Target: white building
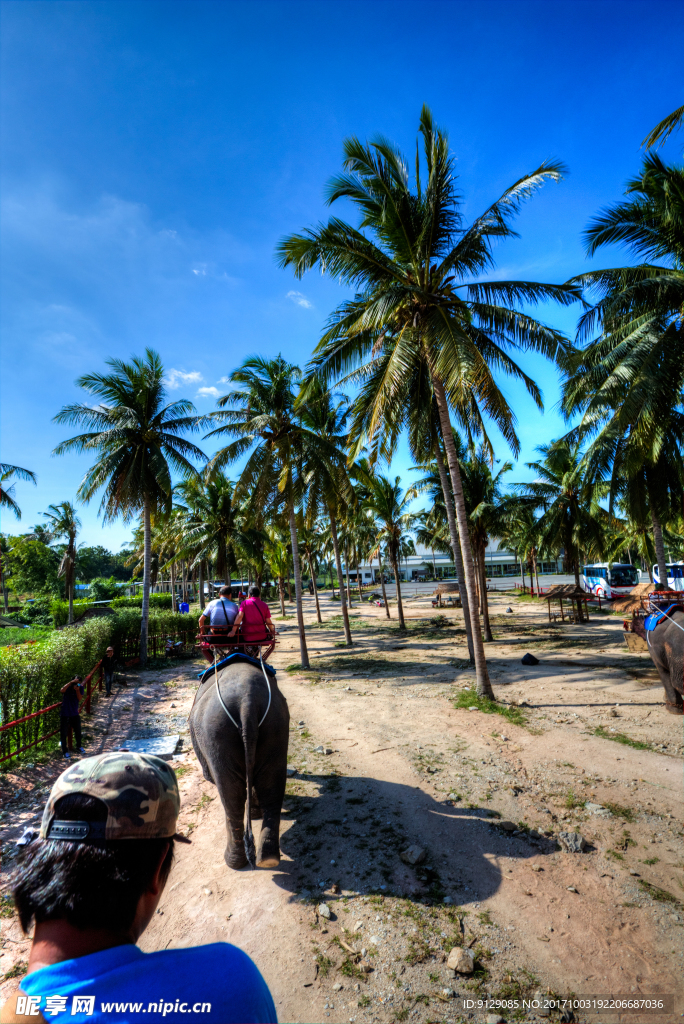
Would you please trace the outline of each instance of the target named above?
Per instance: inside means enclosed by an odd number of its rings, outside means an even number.
[[[452,556],[438,553],[416,543],[416,553],[400,563],[400,578],[404,581],[424,579],[455,579],[455,569]],[[485,550],[485,570],[487,578],[494,578],[520,575],[521,571],[520,561],[515,552],[499,548],[499,540],[492,539]],[[366,563],[358,565],[363,584],[379,582],[379,567],[376,560],[373,565]],[[538,561],[538,574],[555,574],[563,571],[562,558],[550,561]],[[389,581],[393,581],[393,572],[388,563],[384,563],[385,576]],[[350,566],[349,576],[351,582],[356,582],[357,578],[356,566]],[[525,574],[529,566],[525,563]],[[346,568],[343,562],[343,575]]]

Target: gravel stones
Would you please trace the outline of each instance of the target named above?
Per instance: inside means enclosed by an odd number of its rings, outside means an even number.
[[[459,947],[454,947],[450,952],[447,961],[447,968],[463,974],[472,974],[474,969],[474,962],[475,956],[472,950]]]
[[[426,851],[418,845],[412,845],[400,852],[399,856],[404,863],[413,866],[424,862],[426,858]]]
[[[574,832],[562,831],[558,833],[558,840],[564,851],[571,853],[579,853],[583,851],[587,845],[585,838],[580,833]]]

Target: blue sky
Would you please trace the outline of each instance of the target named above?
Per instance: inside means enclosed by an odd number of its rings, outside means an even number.
[[[384,133],[412,155],[420,106],[426,101],[449,134],[470,219],[512,182],[548,157],[561,158],[570,170],[564,182],[545,187],[517,220],[521,237],[499,247],[496,277],[562,281],[586,267],[580,233],[593,213],[620,196],[624,181],[639,167],[641,141],[653,125],[682,102],[682,37],[684,9],[679,2],[390,2],[224,2],[220,0],[2,2],[2,459],[37,471],[38,487],[19,482],[16,494],[24,513],[21,524],[5,517],[4,531],[28,529],[50,503],[73,498],[88,462],[79,456],[51,458],[50,451],[67,433],[50,421],[62,405],[81,398],[73,382],[80,373],[102,370],[106,359],[158,348],[171,374],[172,395],[190,397],[206,412],[225,388],[219,381],[249,354],[284,355],[305,364],[331,309],[345,296],[337,283],[312,274],[298,282],[275,266],[273,252],[279,237],[329,216],[322,200],[324,182],[340,169],[343,138]],[[503,382],[519,420],[523,462],[534,457],[534,446],[560,434],[556,372],[539,358],[520,358],[545,391],[546,413],[541,416],[517,386]],[[122,524],[102,528],[95,503],[82,509],[83,541],[118,548],[130,533]],[[572,334],[577,313],[549,308],[541,312],[546,320]],[[393,466],[409,482],[407,453],[401,449]],[[663,150],[674,160],[681,152],[681,134]],[[594,266],[616,263],[621,254],[605,252]],[[509,479],[529,476],[520,465]],[[510,456],[501,441],[496,455]]]

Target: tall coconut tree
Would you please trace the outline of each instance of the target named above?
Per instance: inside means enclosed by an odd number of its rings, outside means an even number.
[[[207,437],[226,435],[235,439],[216,453],[209,466],[210,474],[242,457],[247,458],[238,482],[239,497],[248,498],[253,508],[278,510],[283,507],[290,531],[301,661],[303,669],[309,667],[303,612],[299,545],[295,509],[305,499],[308,477],[339,460],[339,453],[327,439],[318,435],[306,425],[303,407],[297,407],[297,395],[301,374],[298,367],[279,356],[274,359],[249,358],[227,378],[235,389],[218,401],[219,411],[211,414],[213,421],[220,424]]]
[[[76,538],[82,524],[72,503],[67,500],[56,505],[50,505],[47,512],[43,513],[44,517],[48,520],[48,527],[51,541],[64,539],[66,543],[57,576],[64,576],[69,607],[68,616],[68,624],[72,625],[74,621],[73,605],[77,555]]]
[[[654,542],[661,579],[666,579],[666,557],[662,534],[662,502],[657,493],[662,481],[655,465],[677,446],[679,460],[684,442],[684,201],[684,166],[667,165],[652,151],[644,159],[639,175],[627,183],[626,202],[614,204],[593,219],[585,233],[587,255],[593,255],[604,245],[623,245],[637,263],[633,266],[610,268],[579,275],[571,283],[582,289],[592,305],[580,320],[578,332],[579,350],[568,362],[563,404],[567,417],[583,414],[574,436],[589,442],[586,455],[587,471],[599,475],[611,468],[612,498],[621,480],[646,466]]]
[[[14,497],[16,479],[26,480],[36,484],[36,476],[34,472],[15,465],[0,463],[0,509],[7,509],[13,513],[17,519],[21,519],[21,510]],[[3,573],[2,557],[0,552],[0,584],[3,594],[4,611],[8,612],[8,592]]]
[[[181,435],[199,429],[200,423],[190,400],[178,400],[165,405],[164,370],[160,356],[148,347],[143,358],[135,357],[128,363],[118,359],[107,360],[111,372],[86,374],[77,379],[76,385],[100,400],[100,405],[74,404],[65,406],[54,418],[56,423],[83,426],[87,431],[62,442],[55,449],[53,454],[96,453],[97,459],[86,472],[77,494],[81,501],[89,502],[98,491],[104,491],[99,507],[105,523],[121,516],[125,522],[138,515],[142,517],[144,536],[144,563],[140,650],[141,663],[146,665],[149,609],[151,551],[151,519],[154,509],[171,509],[174,472],[183,477],[199,476],[190,459],[203,463],[207,458],[199,448]]]
[[[374,516],[377,532],[377,540],[385,545],[394,575],[397,595],[397,608],[400,629],[406,630],[402,603],[399,565],[402,554],[402,541],[406,539],[406,533],[414,528],[419,520],[418,514],[408,511],[411,499],[401,488],[399,475],[393,480],[376,473],[372,478],[371,484],[363,505]]]
[[[576,586],[580,585],[579,575],[582,551],[590,558],[600,557],[605,546],[606,530],[609,524],[608,515],[599,502],[607,495],[608,487],[587,477],[580,446],[563,438],[550,444],[536,447],[542,459],[525,464],[536,473],[535,481],[513,485],[516,494],[527,499],[529,506],[541,511],[538,526],[540,541],[546,548],[558,551],[563,549],[570,571],[574,573]]]
[[[315,369],[327,380],[371,363],[378,353],[389,351],[384,386],[374,422],[381,420],[416,358],[426,361],[439,413],[441,434],[452,483],[472,625],[477,686],[480,693],[492,695],[475,603],[475,579],[461,479],[452,435],[450,409],[463,403],[464,387],[493,408],[502,398],[493,374],[500,370],[521,380],[536,403],[542,405],[539,389],[511,358],[510,350],[529,349],[555,359],[567,343],[561,334],[531,318],[521,307],[550,299],[566,304],[576,300],[576,289],[566,286],[514,281],[484,281],[479,277],[494,270],[493,242],[514,236],[511,221],[523,201],[548,180],[559,180],[562,166],[548,162],[517,181],[472,224],[464,224],[462,198],[456,188],[455,164],[446,134],[435,127],[429,109],[422,108],[419,131],[424,153],[423,167],[417,151],[415,183],[411,187],[408,161],[383,137],[365,145],[354,137],[345,142],[345,173],[332,180],[327,191],[327,201],[348,200],[360,213],[359,229],[335,217],[326,224],[282,240],[278,248],[279,265],[292,268],[298,277],[316,267],[354,289],[357,294],[337,309],[316,351]],[[515,451],[516,440],[509,431],[504,435]]]

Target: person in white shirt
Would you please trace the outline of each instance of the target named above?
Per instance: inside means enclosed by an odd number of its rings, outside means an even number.
[[[219,590],[219,598],[209,603],[202,613],[199,620],[200,634],[204,636],[207,632],[225,635],[231,629],[239,611],[238,605],[231,600],[231,589],[228,585]]]

